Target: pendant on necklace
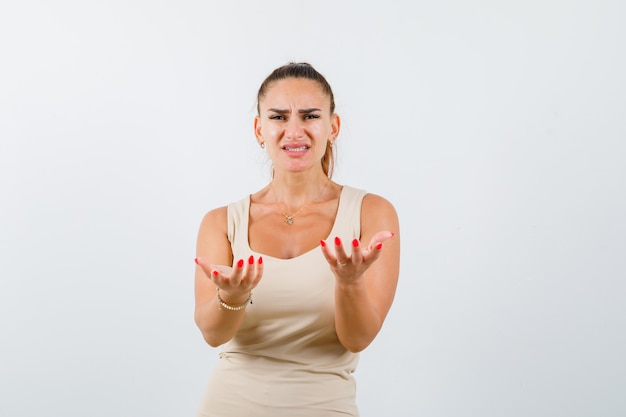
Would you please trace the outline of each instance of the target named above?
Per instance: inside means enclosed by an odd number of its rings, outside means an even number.
[[[285,219],[285,223],[288,225],[293,225],[294,221],[293,220],[294,217],[298,215],[313,201],[317,200],[321,197],[329,183],[330,183],[330,178],[329,178],[323,188],[319,195],[313,200],[310,200],[303,205],[299,210],[292,215],[291,216],[287,214],[283,211],[281,209],[281,212]],[[280,205],[277,199],[276,203],[280,208]]]
[[[293,219],[299,212],[292,215],[289,215],[287,214],[283,211],[281,211],[282,214],[285,219],[285,223],[289,225],[291,225],[294,223]]]

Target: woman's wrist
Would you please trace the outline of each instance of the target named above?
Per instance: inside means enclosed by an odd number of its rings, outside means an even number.
[[[248,296],[240,297],[232,297],[227,294],[225,296],[224,292],[220,293],[219,286],[216,290],[216,297],[218,304],[218,309],[224,309],[232,311],[239,311],[245,309],[247,305],[253,303],[252,292],[249,292]]]

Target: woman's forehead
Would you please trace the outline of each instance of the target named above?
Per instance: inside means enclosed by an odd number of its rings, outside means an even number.
[[[325,108],[330,106],[330,99],[318,82],[304,78],[288,78],[276,81],[269,85],[264,95],[259,102],[264,107],[273,107],[280,104],[293,106],[294,105],[300,106],[301,105],[309,106],[315,104],[316,106]]]

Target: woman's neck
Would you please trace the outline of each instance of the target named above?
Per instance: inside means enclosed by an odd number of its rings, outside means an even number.
[[[312,203],[323,197],[324,192],[330,183],[330,178],[321,172],[312,175],[303,173],[284,175],[275,173],[274,177],[269,185],[272,197],[274,198],[276,203],[282,204],[292,209],[298,209],[304,205]]]

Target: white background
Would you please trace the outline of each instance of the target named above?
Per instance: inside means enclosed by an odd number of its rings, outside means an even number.
[[[496,416],[622,416],[626,414],[626,221],[626,57],[626,4],[622,1],[387,1],[383,2],[297,1],[25,1],[1,2],[0,19],[0,416],[23,416],[192,416],[217,352],[204,343],[193,322],[192,276],[196,231],[203,213],[261,188],[268,180],[268,163],[253,139],[252,124],[257,86],[272,69],[291,60],[308,60],[330,79],[343,120],[336,180],[380,194],[392,201],[400,214],[403,249],[398,295],[381,335],[362,355],[357,375],[362,416]]]

